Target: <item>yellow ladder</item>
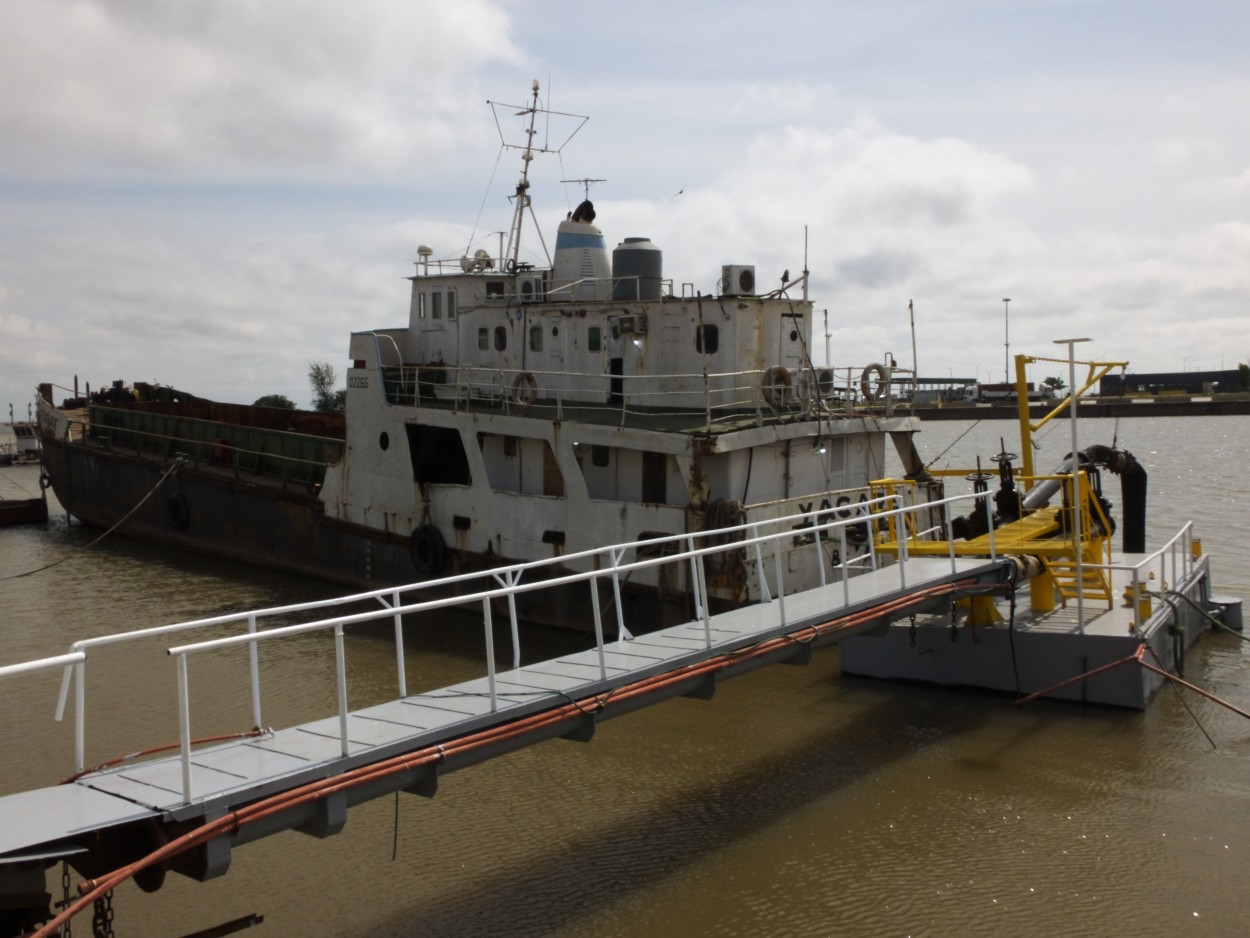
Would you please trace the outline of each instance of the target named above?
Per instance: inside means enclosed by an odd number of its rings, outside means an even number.
[[[1078,579],[1075,560],[1043,557],[1043,563],[1052,576],[1057,590],[1065,607],[1068,599],[1077,597]],[[1106,600],[1109,608],[1115,605],[1108,571],[1085,564],[1081,571],[1081,584],[1084,600]]]

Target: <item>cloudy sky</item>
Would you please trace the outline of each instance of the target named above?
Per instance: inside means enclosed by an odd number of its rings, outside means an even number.
[[[416,245],[428,242],[442,258],[497,245],[519,163],[501,147],[489,100],[525,104],[536,77],[546,106],[591,117],[559,155],[536,163],[535,206],[547,237],[582,193],[559,179],[603,178],[590,192],[609,243],[647,235],[665,250],[665,276],[711,291],[724,263],[755,263],[761,284],[802,268],[805,230],[818,320],[828,311],[830,361],[859,366],[890,352],[911,363],[907,302],[914,301],[920,374],[1003,380],[1006,296],[1011,352],[1063,356],[1054,339],[1089,335],[1091,357],[1130,360],[1134,371],[1231,368],[1250,357],[1250,8],[1243,0],[907,0],[588,4],[550,0],[352,0],[0,0],[0,404],[23,416],[36,384],[152,380],[232,402],[280,392],[306,406],[308,363],[327,360],[343,375],[349,331],[403,324]],[[1066,370],[1039,364],[1035,379]]]

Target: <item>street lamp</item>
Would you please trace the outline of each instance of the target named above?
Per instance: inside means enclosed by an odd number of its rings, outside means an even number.
[[[1070,462],[1072,477],[1073,538],[1074,542],[1078,632],[1084,636],[1084,579],[1081,522],[1080,475],[1081,467],[1078,447],[1077,418],[1078,397],[1075,385],[1075,343],[1090,342],[1090,338],[1073,338],[1053,341],[1056,345],[1067,345],[1069,369],[1069,420],[1071,432],[1071,449]]]
[[[1004,365],[1005,383],[1010,385],[1011,381],[1009,367],[1009,308],[1010,298],[1004,298],[1004,326],[1005,342]]]

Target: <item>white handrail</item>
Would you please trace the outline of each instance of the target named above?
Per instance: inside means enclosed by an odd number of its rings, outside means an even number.
[[[836,536],[840,551],[844,603],[849,603],[849,576],[856,559],[847,558],[847,528],[893,518],[902,532],[906,514],[988,497],[990,493],[974,493],[908,506],[898,493],[844,506],[848,517],[837,517],[834,511],[809,512],[753,521],[712,531],[691,532],[591,549],[567,555],[396,587],[388,587],[327,599],[226,614],[76,641],[68,654],[0,668],[0,676],[56,668],[67,668],[56,717],[62,719],[71,668],[76,677],[75,720],[75,771],[82,771],[85,757],[85,664],[88,650],[97,646],[180,633],[197,628],[246,622],[247,632],[173,646],[166,652],[176,660],[179,689],[179,720],[184,766],[184,796],[191,800],[190,763],[191,725],[187,667],[191,654],[247,644],[253,687],[253,717],[260,726],[260,678],[255,652],[259,643],[331,628],[335,630],[340,729],[344,753],[347,749],[346,712],[347,696],[343,627],[390,617],[402,641],[401,616],[481,602],[486,630],[488,676],[492,709],[497,707],[491,619],[493,599],[508,596],[516,665],[520,655],[516,594],[586,582],[591,584],[595,636],[603,672],[605,639],[596,584],[607,576],[612,583],[619,637],[632,639],[623,618],[621,584],[633,571],[689,560],[699,617],[704,620],[706,646],[711,647],[710,600],[702,558],[725,551],[752,548],[763,602],[772,602],[761,547],[772,543],[778,623],[787,625],[782,556],[786,538],[809,533],[823,570],[825,541]],[[280,615],[334,608],[371,599],[380,601],[378,609],[267,629],[258,628],[261,620]],[[495,586],[413,601],[408,594],[494,580]],[[400,697],[408,695],[402,646],[397,642]],[[646,555],[623,563],[628,551],[644,544],[651,549]],[[868,539],[873,570],[879,567],[874,535]],[[592,569],[565,572],[569,565],[585,561]],[[558,575],[525,579],[553,568],[564,568]],[[698,547],[695,539],[716,536],[716,544]],[[899,587],[907,587],[903,565],[899,563]],[[950,555],[951,570],[956,570],[953,550]],[[671,543],[674,553],[662,549]]]

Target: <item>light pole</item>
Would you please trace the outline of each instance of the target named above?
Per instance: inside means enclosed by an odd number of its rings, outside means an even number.
[[[1081,524],[1082,505],[1080,478],[1081,467],[1078,446],[1077,423],[1077,391],[1075,385],[1075,365],[1074,348],[1076,343],[1089,342],[1090,338],[1072,338],[1074,339],[1055,340],[1055,344],[1068,346],[1069,379],[1069,417],[1071,432],[1071,448],[1070,463],[1072,475],[1072,489],[1073,529],[1077,602],[1078,631],[1080,635],[1084,636],[1084,590],[1083,586],[1084,574],[1083,567],[1084,563]]]
[[[1010,298],[1004,298],[1004,328],[1005,342],[1004,365],[1005,383],[1010,385],[1011,381],[1009,367],[1009,308]]]

